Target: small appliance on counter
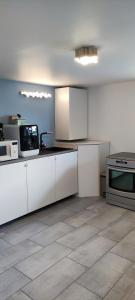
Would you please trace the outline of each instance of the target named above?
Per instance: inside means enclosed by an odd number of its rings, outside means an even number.
[[[40,154],[39,153],[39,141],[38,126],[34,124],[30,125],[10,125],[8,124],[3,126],[4,136],[7,139],[14,139],[18,140],[19,154],[19,156],[24,157],[36,155]]]
[[[0,141],[0,162],[9,160],[18,159],[18,141],[16,140],[2,140],[4,141]]]
[[[25,119],[23,118],[22,117],[20,114],[15,114],[17,115],[13,115],[9,116],[9,122],[10,124],[19,125],[26,125],[27,123]]]
[[[125,152],[122,152],[108,156],[107,160],[106,187],[106,194],[107,202],[116,205],[127,208],[133,210],[135,210],[135,153]]]

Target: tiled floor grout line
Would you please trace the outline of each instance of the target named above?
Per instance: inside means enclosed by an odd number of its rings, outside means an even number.
[[[135,261],[120,255],[121,254],[118,254],[112,251],[113,247],[109,252],[115,255],[128,261],[133,265],[134,263],[135,265]],[[115,244],[114,247],[116,246]],[[118,244],[118,243],[117,242],[117,244]]]
[[[13,246],[15,246],[26,240],[27,240],[34,236],[34,234],[31,235],[27,238],[23,240],[22,240],[18,243],[12,244],[12,243],[7,241],[5,236],[3,239],[4,241],[11,244]],[[46,228],[39,230],[41,231],[36,232],[36,234],[41,233],[43,231],[48,229],[49,227],[48,225],[48,228],[44,229]],[[22,230],[24,226],[27,226],[27,224],[25,225],[21,228]],[[41,221],[40,223],[42,224]],[[46,224],[45,226],[47,226]],[[8,234],[10,234],[9,232]],[[6,235],[6,234],[5,233],[5,235]]]
[[[42,248],[27,256],[21,260],[20,260],[16,263],[7,268],[2,272],[0,272],[0,275],[4,273],[8,270],[15,267],[17,264],[22,262],[33,255],[34,254],[38,253],[39,251],[43,249],[43,246]],[[26,239],[25,241],[27,241]],[[23,275],[25,275],[24,273]],[[39,245],[38,244],[38,246],[39,246]],[[11,246],[11,248],[12,248],[12,247]],[[8,247],[8,249],[9,249],[9,248]],[[17,271],[18,271],[18,270],[17,269]]]
[[[43,233],[42,232],[47,230],[53,226],[59,223],[64,223],[60,221],[56,223],[55,224],[50,226],[48,224],[48,228],[44,229],[39,232],[37,232],[37,233],[32,235],[33,236],[30,236],[27,238],[23,240],[18,243],[14,244],[12,244],[5,239],[3,237],[2,239],[6,242],[10,244],[10,247],[9,248],[18,246],[20,244],[27,240],[28,240],[38,245],[39,246],[40,246],[44,248],[48,246],[48,245],[52,243],[53,242],[51,242],[45,246],[36,242],[37,241],[33,241],[32,239],[34,236],[39,234],[39,233]],[[70,225],[69,225],[72,229],[70,232],[67,233],[69,233],[75,230],[74,229],[75,228],[72,228],[74,226]],[[66,236],[65,232],[64,234],[60,236],[60,238],[64,236],[65,234]],[[66,225],[68,225],[67,223]],[[47,226],[46,224],[45,226]]]
[[[102,299],[104,299],[107,295],[119,281],[127,272],[131,267],[131,265],[130,265],[125,272],[124,271],[120,277],[109,290],[105,295],[104,297],[99,296],[99,294],[96,294],[98,293],[91,291],[93,290],[88,289],[87,287],[80,282],[79,283],[81,286],[87,289],[89,290],[87,291],[93,292],[91,293],[96,293],[94,294]],[[110,252],[110,250],[106,253],[99,259],[91,266],[90,267],[89,269],[88,267],[88,271],[96,264],[108,253]],[[120,258],[124,258],[123,257],[114,253],[112,254],[116,254],[114,255],[119,256]],[[128,261],[131,263],[132,262],[126,259]],[[114,300],[116,300],[115,298]]]
[[[91,218],[82,224],[78,226],[70,225],[73,226],[76,228],[76,229],[82,227],[84,225],[91,225],[93,228],[94,227],[99,230],[99,232],[104,230],[108,227],[111,226],[116,223],[120,221],[121,217],[122,218],[127,214],[129,213],[127,212],[126,212],[117,219],[113,221],[107,225],[103,228],[102,229],[98,227],[94,226],[93,226],[92,225],[88,223],[93,220],[95,218],[99,216],[101,216],[105,213],[104,212],[100,213],[100,212],[96,214],[98,215]],[[71,224],[64,222],[65,220],[62,222],[69,225]],[[88,209],[84,209],[82,212],[84,212],[84,210],[88,211],[86,210]],[[95,209],[91,210],[91,213],[93,210]],[[78,213],[79,215],[80,213],[80,212]],[[133,220],[132,223],[134,223]]]
[[[59,240],[59,238],[54,242],[56,242],[61,245],[69,248],[73,251],[71,252],[76,251],[76,249],[80,247],[84,244],[85,244],[91,240],[93,240],[97,235],[98,237],[98,233],[96,233],[91,236],[91,237],[84,241],[80,244],[78,244],[80,245],[74,248],[72,248],[66,245],[65,246],[63,242],[63,244],[57,240]],[[65,236],[71,233],[72,233],[72,231],[68,233],[65,235]]]
[[[21,292],[25,294],[23,295],[26,295],[29,299],[34,300],[32,297],[22,290],[22,288],[19,290],[17,291],[21,291]],[[13,296],[15,294],[10,295]],[[8,300],[7,298],[6,300]],[[37,300],[38,300],[38,299],[37,298]]]
[[[25,274],[20,270],[16,268],[16,265],[15,265],[11,268],[13,268],[24,276],[28,278],[30,281],[30,282],[29,282],[22,287],[22,288],[26,286],[28,284],[33,281],[35,279],[31,279],[28,275]],[[19,263],[20,263],[20,262],[19,261]]]
[[[94,294],[102,300],[104,298],[100,296],[99,297],[99,293],[98,295],[95,291],[93,293],[93,291],[89,289],[81,283],[79,282],[78,284],[89,291],[90,292]],[[114,300],[116,300],[115,298]]]
[[[102,229],[98,227],[95,227],[99,230],[101,230],[99,232],[104,230],[108,228],[106,227],[109,227],[116,223],[120,221],[120,219],[124,217],[126,213],[124,214],[117,219],[108,224],[103,228]],[[100,214],[98,215],[101,216],[104,214],[104,213]],[[87,224],[93,226],[87,222],[89,222],[89,221],[86,222]],[[95,217],[91,219],[89,220],[92,221]],[[97,215],[96,217],[98,217]]]
[[[73,284],[75,283],[80,284],[76,281],[84,274],[86,274],[84,273],[88,270],[84,271],[80,276],[77,276],[79,277],[74,280],[65,288],[55,297],[50,300],[54,300],[59,296],[67,289]],[[79,264],[80,265],[82,266],[83,265]],[[83,267],[84,267],[85,266],[83,266]],[[87,290],[88,290],[88,289],[87,288]],[[94,293],[93,292],[93,294],[94,294]],[[73,300],[74,300],[74,299],[73,298]]]
[[[20,291],[21,291],[32,300],[35,300],[30,295],[23,291],[24,288],[35,280],[42,275],[50,270],[65,259],[69,259],[69,260],[74,262],[84,268],[84,272],[80,275],[67,286],[55,297],[51,298],[51,300],[54,300],[62,294],[71,286],[75,283],[81,286],[102,300],[107,296],[124,275],[128,272],[135,262],[134,260],[131,260],[116,253],[112,251],[125,237],[133,231],[135,233],[135,220],[126,219],[134,225],[132,229],[130,230],[118,240],[113,240],[101,234],[105,230],[109,229],[113,224],[117,224],[120,220],[124,219],[128,215],[129,211],[125,211],[123,215],[119,216],[119,218],[113,221],[107,225],[102,229],[87,223],[92,220],[90,217],[90,220],[85,222],[79,226],[74,226],[64,221],[69,218],[67,217],[64,219],[56,221],[56,223],[49,225],[47,223],[40,221],[40,218],[36,220],[29,222],[28,221],[28,226],[32,222],[37,222],[43,224],[49,228],[44,228],[25,239],[16,244],[12,244],[5,239],[4,240],[5,231],[3,237],[0,238],[1,239],[9,244],[9,247],[6,247],[6,249],[11,249],[9,248],[15,247],[24,242],[27,241],[33,242],[36,245],[41,247],[41,248],[20,260],[3,271],[0,275],[6,272],[12,268],[20,273],[26,277],[30,281],[16,291],[11,295],[6,298],[7,299],[15,294]],[[124,272],[120,272],[121,274],[120,278],[115,282],[105,295],[104,297],[99,296],[99,294],[86,287],[83,283],[79,282],[80,277],[86,273],[109,253],[111,253],[118,257],[122,258],[128,261],[130,264]],[[17,269],[17,265],[37,254],[45,249],[52,244],[53,245],[54,243],[62,246],[70,250],[70,252],[43,271],[38,275],[32,279],[24,273],[21,270]],[[82,246],[90,241],[94,240],[97,237],[102,237],[107,240],[109,240],[115,244],[108,250],[89,267],[85,265],[80,263],[73,258],[69,257],[72,253]],[[65,245],[58,241],[59,239],[71,234],[86,225],[93,227],[99,231],[74,248],[68,247],[68,245]],[[36,241],[32,240],[33,237],[45,231],[54,226],[59,222],[71,226],[72,230],[68,232],[61,235],[60,237],[46,245],[42,245]],[[86,211],[89,206],[94,205],[94,200],[92,204],[85,207],[78,212],[72,210],[73,214],[72,213],[71,218],[77,216]],[[115,214],[115,210],[112,210],[112,218]],[[19,229],[21,230],[27,224],[25,224]],[[99,213],[99,216],[102,216],[103,213]],[[64,208],[59,207],[60,210]],[[14,233],[16,230],[11,231]],[[41,270],[39,267],[39,271]],[[96,216],[92,217],[95,218]],[[55,209],[54,212],[55,214]],[[50,214],[51,216],[51,211]],[[122,232],[123,233],[124,229]]]
[[[54,243],[60,244],[61,245],[70,250],[71,250],[71,253],[68,254],[61,259],[53,265],[47,269],[48,270],[42,272],[41,274],[34,278],[34,279],[41,275],[43,273],[50,269],[50,268],[62,260],[67,257],[67,258],[71,260],[88,269],[89,269],[96,263],[105,255],[109,252],[110,252],[116,255],[121,257],[122,258],[121,256],[116,254],[110,251],[117,245],[116,244],[119,242],[115,242],[115,245],[111,246],[113,247],[109,249],[109,251],[108,251],[104,254],[93,264],[89,267],[85,266],[86,265],[81,264],[72,258],[71,258],[68,256],[78,248],[81,246],[80,244],[80,246],[75,248],[76,249],[73,249],[62,244],[61,244],[56,240],[52,242],[45,246],[43,246],[34,241],[35,242],[31,241],[42,248],[24,258],[18,262],[7,269],[6,269],[2,272],[0,274],[1,274],[14,267],[17,271],[18,269],[16,267],[17,264],[20,263],[29,258],[35,254],[36,254],[40,251],[46,248],[50,245]],[[99,236],[98,233],[96,234],[89,239],[85,241],[85,243],[89,242],[91,239],[91,241],[95,239],[97,234],[97,236]],[[19,270],[24,276],[25,274]],[[12,246],[11,247],[11,248],[15,246],[16,245]],[[26,240],[28,241],[29,239],[24,240],[26,241]],[[16,244],[18,245],[21,243]],[[60,236],[63,237],[63,236],[64,235]],[[31,277],[30,280],[32,280]]]
[[[58,299],[56,298],[63,294],[66,290],[67,289],[75,283],[81,286],[87,290],[87,291],[92,293],[93,295],[98,296],[100,300],[102,300],[102,299],[99,295],[95,294],[95,292],[90,291],[90,290],[79,283],[76,281],[81,277],[78,278],[71,283],[70,285],[65,288],[64,289],[64,290],[59,293],[61,294],[59,294],[54,298],[50,300],[53,300]],[[83,272],[82,275],[84,274]],[[74,300],[73,298],[72,300]]]
[[[107,292],[103,298],[103,300],[105,299],[105,298],[115,286],[121,279],[124,275],[125,277],[125,274],[129,271],[132,266],[130,265],[123,274],[121,274],[120,278],[116,281],[112,287],[113,288],[110,288],[108,292]],[[114,298],[114,300],[115,300],[115,299]]]
[[[32,279],[31,278],[16,267],[18,263],[20,264],[22,262],[46,248],[50,245],[54,243],[59,244],[56,239],[56,241],[54,241],[48,245],[44,247],[43,247],[32,254],[21,260],[14,265],[5,270],[1,273],[0,274],[2,274],[9,270],[9,269],[13,268],[17,270],[17,271],[21,273],[25,276],[31,281],[35,280],[36,279],[41,275],[46,272],[64,259],[67,258],[78,264],[86,269],[84,272],[84,273],[88,271],[89,270],[109,252],[114,254],[115,255],[121,257],[119,258],[123,258],[123,257],[119,255],[112,252],[113,247],[115,247],[117,243],[110,248],[109,251],[105,252],[100,258],[89,267],[80,263],[74,259],[69,257],[70,254],[78,248],[80,247],[77,247],[76,249],[72,249],[69,247],[62,245],[63,246],[67,249],[71,250],[71,252],[66,255],[59,260],[51,266],[42,272],[37,276]],[[134,263],[134,261],[131,261],[127,259],[130,263]],[[88,239],[86,242],[86,243],[91,240],[92,239]],[[93,240],[96,235],[92,237]],[[28,284],[27,282],[26,286]],[[39,245],[38,243],[37,245]],[[80,276],[81,278],[81,275]]]
[[[25,276],[32,281],[33,281],[39,277],[43,274],[48,271],[53,267],[59,263],[66,258],[70,259],[69,258],[68,255],[72,253],[70,253],[66,255],[56,262],[51,266],[49,267],[45,270],[32,279],[26,275],[24,274],[26,273],[24,273],[18,269],[17,270],[16,266],[18,263],[13,266],[14,268]],[[84,267],[86,267],[82,265],[78,263],[80,265]],[[72,250],[70,248],[67,249]],[[27,285],[26,283],[25,287]],[[35,254],[38,252],[34,253]],[[19,262],[20,264],[20,261]]]
[[[111,239],[101,234],[103,232],[101,231],[96,234],[101,237],[101,236],[108,239],[113,242],[117,243],[117,244],[122,241],[125,237],[133,231],[135,231],[135,227],[131,229],[131,231],[130,229],[128,233],[124,235],[121,239],[116,241],[116,240]],[[104,230],[103,229],[103,231],[104,231]]]
[[[89,267],[86,266],[82,264],[79,265],[86,267],[87,268],[86,273],[88,271],[96,264],[105,256],[107,255],[105,254],[112,253],[115,255],[121,257],[119,258],[124,258],[125,259],[131,263],[133,263],[133,261],[130,261],[130,260],[123,257],[112,252],[111,251],[116,245],[118,242],[116,242],[116,244],[106,252],[95,262]],[[77,261],[72,258],[69,257],[70,259],[77,263],[79,263]],[[128,271],[126,270],[122,275],[121,277]],[[78,283],[84,287],[80,282]],[[131,265],[130,265],[128,269],[131,268]],[[96,295],[100,297],[97,293]],[[77,281],[79,279],[78,277]]]
[[[26,294],[28,297],[30,296],[26,293],[26,291],[24,292],[23,289],[24,288],[31,282],[32,282],[39,277],[48,271],[50,270],[48,269],[50,269],[59,263],[63,260],[63,259],[68,258],[69,260],[68,255],[67,255],[55,263],[50,267],[41,273],[33,279],[32,279],[27,276],[22,272],[14,267],[14,269],[15,269],[25,276],[29,279],[30,279],[30,282],[26,284],[22,287],[21,286],[21,291]],[[78,263],[78,264],[86,269],[78,278],[72,281],[72,283],[71,283],[65,288],[64,289],[61,293],[65,290],[71,285],[78,280],[81,276],[82,275],[87,271],[87,267],[84,266]],[[53,300],[59,296],[58,294],[55,298],[51,299],[52,300]],[[30,298],[31,299],[33,300],[33,298]]]

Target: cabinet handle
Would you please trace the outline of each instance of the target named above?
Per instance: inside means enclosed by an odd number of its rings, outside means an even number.
[[[25,162],[24,167],[27,167],[29,165],[26,163]]]

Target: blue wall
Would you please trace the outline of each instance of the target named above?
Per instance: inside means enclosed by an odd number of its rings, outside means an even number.
[[[17,114],[17,113],[21,114],[23,118],[25,118],[29,125],[33,123],[37,124],[39,128],[39,132],[48,131],[54,131],[54,88],[52,87],[42,85],[32,84],[25,83],[21,82],[6,80],[0,80],[0,122],[8,123],[8,119],[9,115]],[[19,94],[19,90],[35,91],[39,91],[48,92],[52,94],[52,98],[44,99],[39,99],[27,98]],[[53,143],[53,136],[49,135],[50,136],[44,138],[49,146]]]

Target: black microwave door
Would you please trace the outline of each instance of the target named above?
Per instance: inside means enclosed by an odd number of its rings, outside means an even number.
[[[38,126],[36,125],[24,125],[20,126],[20,145],[21,151],[25,151],[37,149],[39,148],[39,143]]]
[[[4,156],[7,155],[7,147],[5,146],[0,146],[0,156]]]
[[[124,171],[126,170],[114,170],[110,169],[109,172],[109,187],[116,190],[126,192],[135,193],[135,173],[129,172]]]

